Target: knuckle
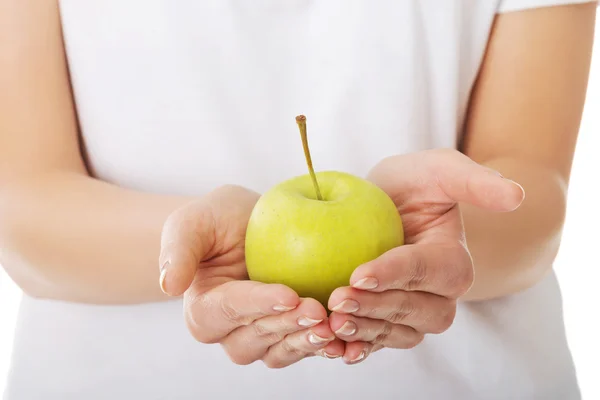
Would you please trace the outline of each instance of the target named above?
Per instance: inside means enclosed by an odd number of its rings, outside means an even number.
[[[264,358],[263,362],[267,368],[272,369],[280,369],[285,367],[288,365],[283,360],[275,358]]]
[[[399,324],[405,320],[407,316],[407,314],[402,311],[398,310],[395,310],[389,314],[386,319],[393,324]]]
[[[223,346],[226,353],[229,358],[234,364],[239,365],[248,365],[254,362],[256,360],[254,360],[249,357],[243,352],[240,351],[236,349],[230,349],[227,347]]]
[[[456,314],[456,307],[452,306],[447,308],[447,312],[443,313],[439,318],[432,331],[432,333],[436,334],[440,334],[444,332],[450,328],[454,322]]]
[[[282,338],[281,334],[272,331],[268,329],[260,323],[255,323],[251,325],[257,338],[270,343],[274,343],[279,342]]]
[[[211,298],[205,294],[199,294],[191,298],[186,298],[185,307],[185,317],[184,319],[188,329],[195,340],[204,344],[213,344],[218,342],[219,338],[215,336],[205,324],[204,321],[206,321],[207,309],[212,302]]]
[[[427,272],[426,267],[425,261],[414,252],[411,256],[408,264],[409,266],[408,276],[405,285],[405,289],[410,291],[415,290],[422,286],[423,282],[425,281]]]
[[[219,338],[209,334],[205,334],[199,333],[195,336],[197,337],[197,341],[203,344],[214,344],[219,343]]]
[[[467,293],[470,289],[473,283],[474,279],[474,270],[473,268],[470,264],[468,268],[464,268],[464,273],[463,271],[461,282],[461,295]]]
[[[389,313],[385,319],[393,324],[400,324],[408,318],[414,314],[415,310],[413,305],[410,301],[406,300],[400,303],[398,307],[394,309]]]
[[[387,341],[388,338],[392,332],[393,327],[391,323],[387,322],[384,322],[382,329],[382,330],[375,338],[373,342],[375,344],[382,344]]]
[[[452,297],[457,298],[462,296],[467,293],[470,289],[473,283],[474,277],[474,272],[471,266],[467,267],[461,266],[456,274],[454,281],[454,289],[452,292]]]
[[[235,323],[241,325],[245,325],[244,322],[246,322],[240,313],[231,304],[224,295],[219,303],[220,312],[223,318],[230,322]]]
[[[284,353],[289,355],[295,358],[301,358],[305,353],[303,351],[291,344],[289,340],[285,340],[281,342],[281,346]]]
[[[200,343],[205,344],[214,344],[219,342],[218,338],[203,330],[202,329],[192,328],[190,331],[192,335],[193,338]]]
[[[447,263],[444,268],[446,272],[446,277],[448,292],[448,296],[452,298],[458,298],[469,292],[474,280],[474,271],[472,258],[464,246],[460,245],[448,250],[453,253],[448,259]]]
[[[453,309],[442,318],[442,324],[441,324],[443,331],[447,330],[451,327],[454,322],[456,314],[456,308],[451,308]]]
[[[201,343],[206,344],[213,344],[218,343],[220,338],[215,335],[208,330],[204,327],[194,323],[188,318],[186,318],[186,324],[190,333],[195,340]]]

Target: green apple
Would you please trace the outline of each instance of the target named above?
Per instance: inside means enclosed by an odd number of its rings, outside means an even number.
[[[404,243],[404,236],[401,218],[395,205],[388,195],[374,184],[364,179],[344,172],[330,171],[314,173],[307,142],[305,119],[300,115],[297,119],[300,128],[309,174],[292,178],[277,185],[262,195],[252,211],[246,234],[245,253],[247,268],[250,279],[266,283],[279,283],[287,285],[303,297],[315,298],[326,307],[329,296],[336,288],[349,285],[349,278],[357,267]]]

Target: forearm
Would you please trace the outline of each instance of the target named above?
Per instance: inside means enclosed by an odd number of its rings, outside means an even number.
[[[505,176],[518,182],[525,188],[526,197],[520,208],[510,213],[494,213],[486,212],[471,206],[461,204],[468,246],[473,258],[475,269],[475,283],[463,300],[483,300],[515,293],[533,286],[543,278],[550,269],[559,247],[566,208],[566,184],[558,173],[538,165],[526,164],[513,159],[497,159],[485,164],[497,170]]]
[[[169,213],[191,199],[183,197],[149,194],[124,189],[80,174],[57,172],[2,185],[0,192],[0,263],[23,290],[31,296],[90,303],[132,303],[164,300],[168,298],[160,291],[158,258],[162,225]]]

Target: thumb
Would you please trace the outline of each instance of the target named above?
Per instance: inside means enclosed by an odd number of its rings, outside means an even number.
[[[410,207],[411,204],[426,204],[433,205],[438,204],[451,205],[457,203],[467,203],[491,211],[512,211],[518,208],[524,199],[524,189],[514,181],[504,178],[498,173],[489,168],[474,161],[467,156],[455,150],[443,149],[433,149],[407,155],[391,156],[381,161],[370,173],[368,178],[384,190],[394,201],[398,206]]]
[[[164,224],[161,239],[161,249],[159,258],[160,272],[160,287],[165,294],[172,296],[180,296],[189,288],[193,281],[198,266],[208,255],[214,245],[215,235],[214,216],[208,201],[198,200],[181,207],[170,215]]]
[[[516,210],[523,202],[525,195],[523,187],[515,181],[505,178],[496,171],[476,162],[467,156],[457,151],[450,154],[446,153],[447,159],[441,158],[441,163],[432,162],[431,170],[436,177],[438,186],[451,201],[466,203],[489,211],[508,212]]]

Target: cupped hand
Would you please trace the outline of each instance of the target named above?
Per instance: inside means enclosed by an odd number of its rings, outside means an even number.
[[[172,296],[184,295],[184,314],[187,327],[195,339],[203,343],[220,343],[231,360],[237,364],[245,365],[261,360],[270,368],[281,368],[317,354],[329,357],[340,357],[344,352],[344,343],[335,337],[329,326],[326,309],[314,299],[301,298],[289,287],[277,284],[266,284],[249,280],[244,261],[244,241],[247,224],[252,210],[260,195],[237,186],[224,186],[174,212],[167,220],[163,229],[160,254],[161,276],[160,284],[164,292]]]
[[[476,163],[458,151],[446,149],[437,149],[387,158],[372,169],[368,178],[392,197],[402,217],[405,233],[405,245],[392,249],[378,258],[359,267],[352,274],[349,286],[336,289],[330,297],[328,306],[332,311],[329,322],[336,336],[347,342],[343,358],[346,363],[354,363],[365,359],[370,353],[383,347],[409,349],[419,344],[426,334],[438,334],[447,330],[454,321],[458,299],[471,288],[474,277],[473,262],[467,247],[459,203],[467,203],[490,211],[507,212],[517,209],[525,197],[522,187],[488,168]]]

